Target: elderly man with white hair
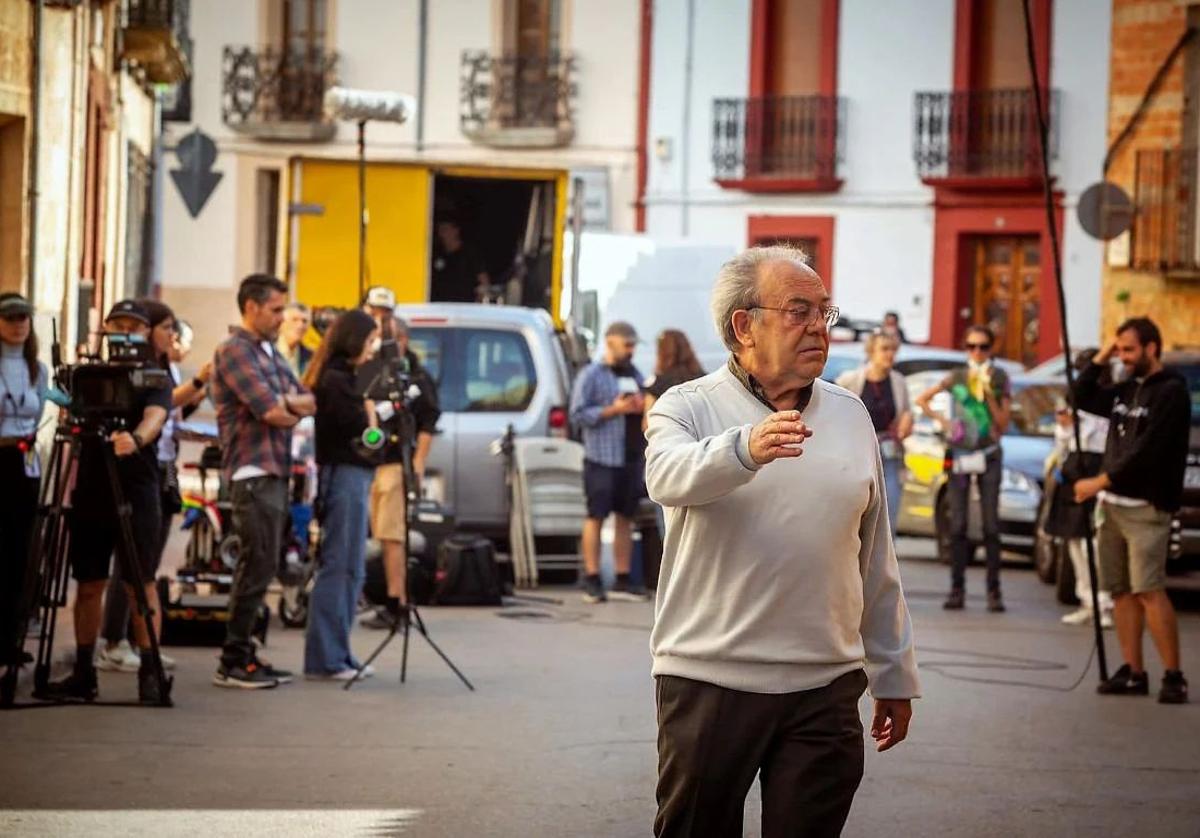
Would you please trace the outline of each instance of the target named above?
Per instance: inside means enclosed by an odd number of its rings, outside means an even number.
[[[858,700],[869,684],[875,703],[871,734],[881,752],[905,739],[918,684],[911,626],[890,533],[882,467],[872,421],[859,398],[820,379],[837,313],[821,280],[797,248],[753,247],[722,266],[711,301],[716,326],[732,356],[725,368],[667,391],[656,403],[648,419],[647,486],[650,496],[666,508],[667,530],[651,640],[658,720],[657,836],[741,836],[745,796],[756,774],[762,778],[762,835],[839,835],[863,773],[864,747]]]

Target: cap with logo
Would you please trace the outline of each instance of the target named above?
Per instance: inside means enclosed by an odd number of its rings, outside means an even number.
[[[118,318],[123,317],[136,320],[148,326],[151,324],[149,315],[143,307],[134,300],[122,300],[113,305],[105,318],[106,322]]]
[[[386,287],[380,286],[375,286],[368,290],[366,298],[366,305],[379,308],[394,309],[396,304],[395,296],[392,290]]]
[[[21,294],[11,292],[0,295],[0,318],[19,315],[32,315],[33,311],[32,306]]]

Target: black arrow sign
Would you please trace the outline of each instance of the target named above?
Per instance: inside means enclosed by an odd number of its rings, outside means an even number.
[[[217,156],[217,149],[212,139],[197,129],[181,139],[174,150],[181,167],[169,172],[183,199],[191,217],[197,217],[223,176],[221,172],[215,172],[212,168]]]

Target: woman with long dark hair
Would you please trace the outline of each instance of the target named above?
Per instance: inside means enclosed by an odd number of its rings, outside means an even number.
[[[0,663],[8,663],[13,654],[19,654],[19,646],[12,643],[24,633],[16,614],[22,593],[30,536],[37,506],[40,483],[40,467],[35,446],[35,438],[44,406],[49,379],[46,367],[38,361],[38,341],[32,325],[33,308],[19,293],[0,294],[0,485],[5,486],[5,500],[0,505],[0,632]]]
[[[304,668],[309,679],[346,681],[353,678],[360,665],[350,649],[349,640],[365,575],[365,551],[368,532],[368,500],[375,465],[363,455],[360,440],[365,429],[378,424],[373,405],[355,385],[356,370],[374,355],[379,331],[375,319],[357,308],[343,313],[330,328],[309,364],[303,381],[316,397],[315,444],[318,474],[318,502],[322,535],[316,578],[309,602]]]
[[[643,429],[653,404],[670,388],[702,376],[705,374],[685,333],[675,329],[666,329],[661,332],[657,340],[654,376],[646,385]]]

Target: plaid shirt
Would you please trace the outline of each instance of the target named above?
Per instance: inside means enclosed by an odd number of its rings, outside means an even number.
[[[578,376],[573,389],[570,407],[570,419],[577,426],[582,428],[586,459],[605,466],[620,467],[626,463],[625,436],[628,418],[624,415],[601,418],[601,412],[615,400],[619,393],[618,377],[611,367],[602,363],[591,363]],[[643,382],[640,372],[633,368],[633,376],[641,388]]]
[[[282,395],[293,392],[307,393],[296,379],[287,361],[276,348],[271,355],[251,333],[239,327],[217,349],[214,356],[214,370],[211,384],[212,400],[216,406],[222,453],[223,474],[227,481],[242,466],[256,466],[272,476],[289,477],[291,429],[272,426],[262,421],[262,416],[277,404]]]

